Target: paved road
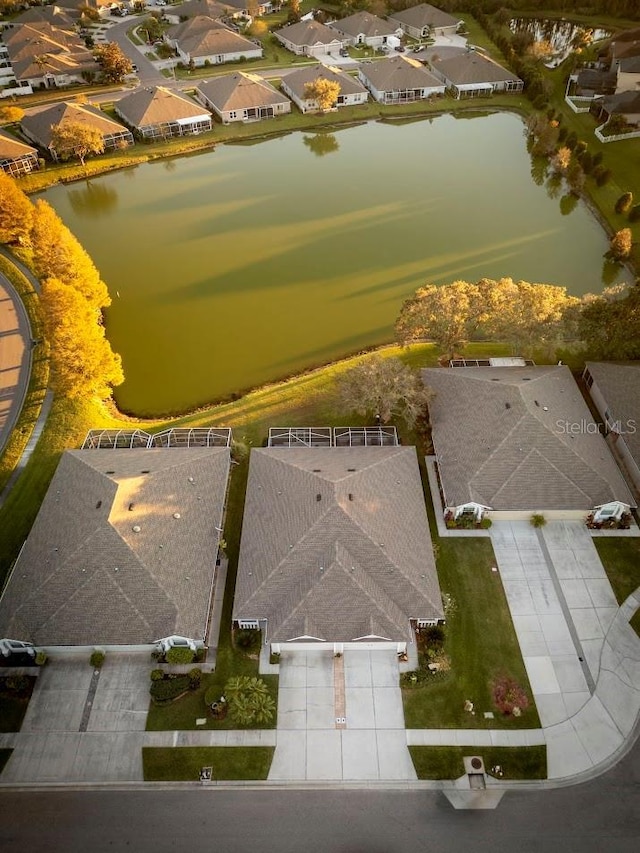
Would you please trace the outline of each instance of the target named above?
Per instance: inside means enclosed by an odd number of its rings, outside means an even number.
[[[30,371],[30,341],[31,333],[26,311],[14,289],[4,275],[0,274],[0,452],[4,447],[19,415],[28,386]]]
[[[71,792],[3,792],[0,813],[0,849],[9,853],[86,853],[101,853],[130,850],[139,853],[209,853],[213,850],[228,853],[301,853],[427,853],[490,853],[622,853],[635,853],[640,832],[638,793],[640,786],[640,744],[621,763],[604,776],[583,785],[549,791],[507,793],[497,811],[455,812],[439,791],[274,790],[224,790]]]

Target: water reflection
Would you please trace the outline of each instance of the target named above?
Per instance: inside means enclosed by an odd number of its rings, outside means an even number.
[[[105,183],[97,183],[87,180],[86,185],[81,189],[75,188],[69,190],[69,203],[76,214],[93,218],[97,218],[113,213],[118,207],[118,194],[115,188]]]
[[[322,157],[328,154],[338,151],[340,146],[338,140],[334,134],[328,134],[323,133],[312,136],[304,135],[302,139],[303,142],[315,156]]]
[[[611,35],[610,31],[600,28],[588,28],[567,20],[539,18],[513,18],[509,24],[512,33],[526,35],[532,37],[535,42],[548,42],[553,52],[553,59],[547,64],[553,67],[559,65],[573,51],[579,52],[593,42],[603,40]]]
[[[578,196],[572,193],[567,193],[561,197],[560,202],[560,210],[563,216],[567,216],[574,211],[578,203]]]
[[[545,187],[548,197],[555,200],[559,196],[563,186],[563,179],[561,175],[553,171],[546,179]]]

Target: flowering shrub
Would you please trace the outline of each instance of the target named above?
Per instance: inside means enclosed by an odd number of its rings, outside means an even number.
[[[492,696],[494,704],[499,711],[506,715],[520,716],[521,713],[529,707],[529,700],[525,691],[516,681],[508,677],[504,676],[495,680],[492,687]]]

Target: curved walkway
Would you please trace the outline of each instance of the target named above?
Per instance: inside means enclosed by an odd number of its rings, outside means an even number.
[[[19,296],[7,277],[0,273],[0,453],[4,449],[22,409],[28,388],[31,369],[31,329],[27,313]]]

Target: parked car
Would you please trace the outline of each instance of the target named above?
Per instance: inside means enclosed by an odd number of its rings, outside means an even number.
[[[399,45],[395,47],[395,50],[400,53],[405,52],[406,49],[405,48],[403,45]]]
[[[339,52],[340,56],[345,57],[349,57],[350,55],[347,49],[345,48],[341,48]]]

